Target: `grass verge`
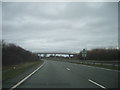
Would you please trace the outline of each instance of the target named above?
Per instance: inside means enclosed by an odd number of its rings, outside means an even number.
[[[39,65],[43,63],[43,61],[35,61],[33,62],[27,62],[19,64],[13,65],[2,67],[2,82],[3,82],[16,76],[21,74],[27,70],[33,67],[37,67]]]
[[[82,63],[78,63],[76,64],[81,64],[86,65],[98,67],[109,69],[116,70],[120,71],[120,66],[111,65],[101,64],[90,64]]]

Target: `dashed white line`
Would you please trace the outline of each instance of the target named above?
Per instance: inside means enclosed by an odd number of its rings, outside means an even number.
[[[31,73],[19,82],[10,88],[9,90],[12,90],[19,86],[21,84],[31,76],[41,68],[44,64],[43,62],[43,64]]]
[[[90,79],[87,80],[98,86],[104,89],[106,89],[106,87],[105,87],[102,85],[101,85]]]
[[[70,71],[69,67],[68,69],[67,67],[66,69]]]

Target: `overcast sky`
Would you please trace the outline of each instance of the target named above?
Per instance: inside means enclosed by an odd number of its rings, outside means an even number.
[[[22,2],[12,3],[11,3],[6,2],[2,3],[2,10],[3,18],[2,16],[3,24],[3,28],[2,32],[3,40],[14,43],[26,49],[35,52],[33,51],[45,52],[49,51],[50,52],[56,52],[54,51],[61,52],[78,52],[84,48],[88,49],[104,47],[109,47],[114,46],[115,48],[118,44],[118,3],[116,2],[110,2],[112,3],[106,2],[107,3],[99,2],[98,3],[92,2],[84,2],[86,3],[80,2],[75,3],[71,2],[71,3],[66,2],[62,3],[63,2],[56,3],[52,2],[46,3],[41,2],[37,3],[31,2],[33,3],[26,2],[20,3]]]

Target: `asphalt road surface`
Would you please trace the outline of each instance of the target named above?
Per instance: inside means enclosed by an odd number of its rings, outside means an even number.
[[[103,69],[89,66],[85,65],[71,63],[65,62],[56,61],[48,60],[44,60],[45,62],[43,67],[39,69],[39,70],[23,83],[16,88],[105,88],[118,88],[118,71]]]

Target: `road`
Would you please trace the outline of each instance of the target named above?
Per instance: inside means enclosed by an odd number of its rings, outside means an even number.
[[[45,62],[43,67],[39,69],[39,70],[23,83],[16,88],[118,88],[118,74],[119,72],[117,71],[102,69],[94,67],[78,64],[71,63],[65,62],[56,61],[48,60],[44,60]]]

